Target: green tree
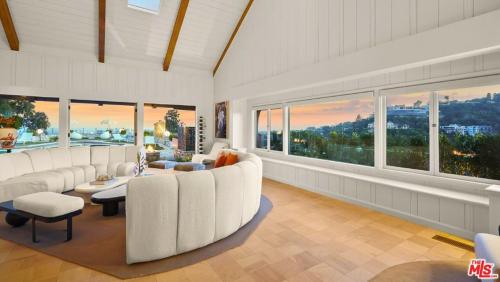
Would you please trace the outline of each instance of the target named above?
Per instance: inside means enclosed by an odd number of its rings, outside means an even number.
[[[175,134],[177,135],[180,122],[180,116],[177,110],[175,109],[170,109],[172,110],[168,110],[165,117],[167,129],[170,133]]]

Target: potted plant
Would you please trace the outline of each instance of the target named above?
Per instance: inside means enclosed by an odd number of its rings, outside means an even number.
[[[5,149],[10,149],[14,148],[17,140],[18,134],[17,130],[22,126],[22,118],[18,116],[6,117],[0,115],[0,148]]]

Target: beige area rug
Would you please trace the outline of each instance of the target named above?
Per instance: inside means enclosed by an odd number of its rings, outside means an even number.
[[[226,238],[200,249],[161,260],[131,265],[126,264],[125,245],[125,224],[124,205],[120,205],[120,214],[112,217],[102,217],[101,212],[101,206],[86,205],[83,214],[73,219],[73,239],[68,242],[64,242],[66,234],[66,221],[50,224],[37,222],[37,234],[39,243],[31,243],[31,221],[19,228],[13,228],[0,219],[0,238],[19,244],[52,256],[102,272],[123,279],[139,277],[167,271],[193,264],[214,256],[243,244],[246,240],[255,230],[272,208],[272,204],[267,197],[262,195],[260,209],[254,218],[237,232]]]
[[[373,282],[386,282],[390,281],[407,282],[425,282],[429,281],[442,282],[480,281],[473,277],[467,277],[468,261],[419,261],[417,262],[405,263],[388,268],[383,271],[370,280]]]

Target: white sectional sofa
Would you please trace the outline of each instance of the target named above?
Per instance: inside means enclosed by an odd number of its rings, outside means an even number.
[[[76,185],[95,180],[96,176],[106,174],[117,176],[133,175],[133,171],[137,161],[137,147],[130,145],[125,146],[107,146],[85,147],[57,148],[29,150],[18,153],[4,154],[0,155],[0,202],[8,201],[20,196],[33,193],[48,191],[61,193],[72,190]]]
[[[262,175],[262,161],[255,154],[234,152],[238,154],[239,162],[233,165],[210,170],[142,177],[131,179],[128,185],[126,207],[126,246],[127,260],[129,264],[159,259],[190,251],[204,246],[229,236],[251,220],[258,211],[260,206]]]

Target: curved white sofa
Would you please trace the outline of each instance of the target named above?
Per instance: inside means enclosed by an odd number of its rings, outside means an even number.
[[[76,185],[95,180],[96,176],[106,174],[117,176],[133,175],[133,171],[137,160],[137,147],[130,145],[125,146],[107,146],[85,147],[58,148],[27,150],[22,152],[0,155],[0,202],[12,200],[20,196],[33,193],[49,191],[60,193],[73,190]]]
[[[233,152],[238,154],[239,162],[233,165],[209,170],[175,174],[169,174],[134,178],[129,181],[127,192],[126,211],[126,248],[127,260],[129,264],[160,259],[186,252],[202,247],[229,236],[251,220],[259,209],[260,204],[262,177],[262,161],[256,155],[252,154]]]

